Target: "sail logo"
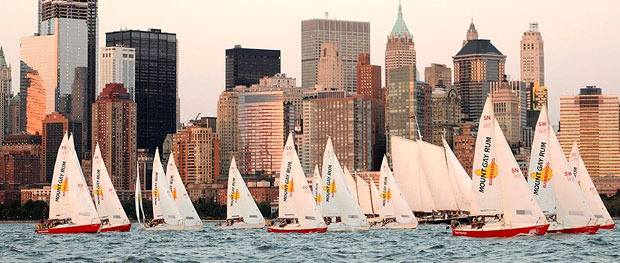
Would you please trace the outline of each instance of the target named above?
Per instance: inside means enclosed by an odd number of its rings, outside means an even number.
[[[538,157],[536,168],[536,172],[529,174],[534,179],[533,194],[538,196],[540,189],[541,183],[543,184],[542,187],[545,188],[547,187],[547,182],[550,181],[553,175],[553,171],[550,167],[550,163],[548,162],[545,163],[544,158],[546,153],[546,149],[547,143],[545,142],[541,142]]]
[[[59,201],[61,194],[64,198],[66,191],[68,191],[68,179],[64,180],[66,167],[66,161],[63,161],[61,165],[60,174],[59,173],[59,178],[56,185],[52,187],[56,190],[55,201],[57,202]]]
[[[493,178],[497,177],[498,172],[498,168],[494,158],[492,159],[490,158],[490,154],[492,143],[492,138],[487,136],[485,140],[484,151],[481,164],[482,168],[475,171],[475,174],[480,177],[479,182],[479,192],[484,193],[487,183],[487,179],[489,179],[489,185],[492,185]],[[489,159],[492,161],[489,163]]]
[[[290,197],[292,197],[292,193],[294,190],[294,186],[293,181],[294,180],[290,179],[290,175],[292,167],[292,162],[287,162],[287,167],[285,173],[285,179],[284,184],[280,187],[283,191],[283,201],[286,202],[288,198],[290,192]]]
[[[238,200],[238,190],[235,189],[236,182],[236,178],[234,177],[232,177],[231,180],[231,188],[229,192],[233,194],[229,194],[229,200],[230,198],[232,202],[230,202],[231,207],[233,206],[236,200]],[[237,195],[237,198],[235,198],[235,195]]]
[[[237,201],[240,197],[240,195],[238,190],[235,190],[231,195],[230,193],[229,198],[233,201]],[[232,203],[231,204],[232,206]]]
[[[315,202],[317,203],[321,203],[322,201],[322,196],[320,192],[319,192],[317,196],[315,198]]]
[[[332,199],[337,191],[336,189],[336,185],[335,180],[333,180],[327,182],[327,186],[324,187],[324,189],[326,192],[327,193],[326,198],[326,202],[329,202],[330,196],[331,193],[331,197]]]
[[[382,199],[382,206],[386,207],[386,203],[389,203],[389,201],[392,197],[391,193],[391,189],[387,187],[387,178],[383,178],[386,180],[383,180],[383,192],[380,196]]]
[[[101,170],[99,169],[97,169],[96,176],[96,181],[95,186],[93,190],[93,194],[96,198],[98,204],[100,204],[101,200],[103,200],[103,197],[102,188],[100,184],[100,174]]]
[[[175,199],[176,201],[177,197],[177,190],[175,186],[173,190],[172,189],[172,193],[173,199]]]

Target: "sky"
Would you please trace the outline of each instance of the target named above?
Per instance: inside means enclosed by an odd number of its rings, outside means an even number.
[[[105,33],[122,29],[140,29],[159,28],[166,32],[176,33],[179,40],[179,84],[182,123],[192,119],[199,113],[203,116],[215,116],[218,97],[225,86],[225,50],[237,44],[252,48],[280,49],[282,58],[281,70],[289,76],[297,78],[297,84],[301,84],[301,20],[324,17],[329,11],[329,17],[341,20],[367,21],[371,23],[371,63],[383,67],[386,39],[396,19],[398,0],[155,0],[99,0],[99,46],[105,46]],[[549,109],[552,122],[557,122],[559,118],[558,96],[578,94],[579,89],[587,85],[597,85],[606,94],[620,94],[620,0],[592,0],[588,1],[568,0],[547,1],[533,0],[402,0],[403,14],[407,25],[414,38],[419,71],[423,75],[423,68],[433,63],[441,63],[453,67],[452,58],[460,49],[472,16],[481,39],[489,39],[507,57],[506,72],[512,80],[520,79],[519,58],[519,43],[530,22],[538,22],[545,46],[545,83],[549,91]],[[4,47],[7,62],[13,65],[13,93],[19,90],[19,38],[36,33],[37,11],[36,0],[0,0],[0,45]]]

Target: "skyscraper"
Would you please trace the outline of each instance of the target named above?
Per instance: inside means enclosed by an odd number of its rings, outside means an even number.
[[[490,82],[503,80],[505,69],[505,57],[489,40],[473,38],[468,32],[468,39],[466,43],[458,53],[453,57],[454,65],[454,83],[461,97],[461,102],[463,117],[464,120],[475,122],[481,115],[484,102],[490,90]],[[473,22],[470,27],[470,31],[473,26]]]
[[[112,47],[119,46],[135,48],[135,99],[138,114],[137,139],[137,147],[143,149],[149,149],[149,152],[154,153],[156,147],[161,146],[167,134],[176,133],[178,119],[178,54],[176,34],[163,32],[159,29],[151,29],[147,31],[136,30],[118,31],[106,33],[106,47]]]
[[[225,91],[220,94],[217,104],[217,133],[220,144],[220,156],[221,160],[220,165],[220,174],[227,174],[232,157],[234,157],[239,161],[238,148],[238,138],[239,134],[238,117],[238,107],[239,93],[236,91]]]
[[[389,88],[390,84],[390,71],[393,69],[416,64],[416,56],[415,45],[413,41],[413,37],[409,31],[403,17],[401,4],[399,2],[397,19],[390,34],[387,39],[385,57],[385,86]]]
[[[372,111],[371,118],[371,125],[372,133],[371,138],[372,150],[372,170],[376,170],[380,168],[381,159],[385,153],[385,95],[381,79],[381,67],[377,65],[371,65],[370,60],[370,54],[363,53],[358,56],[357,75],[358,82],[357,80],[358,95],[367,95],[371,101],[371,107]]]
[[[186,184],[204,184],[213,183],[214,179],[218,177],[220,172],[219,144],[215,130],[212,128],[197,126],[189,126],[178,132],[173,135],[173,152],[175,159],[175,163],[178,168],[182,181]]]
[[[529,30],[523,33],[522,39],[520,43],[520,60],[521,80],[529,83],[538,82],[540,86],[544,86],[544,44],[541,33],[539,32],[538,23],[529,23]]]
[[[137,110],[136,103],[130,98],[130,94],[124,89],[123,84],[107,84],[98,97],[92,108],[93,123],[92,132],[92,148],[93,150],[98,142],[103,160],[108,170],[112,182],[116,189],[127,190],[131,190],[134,185],[135,179],[137,158],[136,154],[137,144],[136,140],[137,116]]]
[[[450,146],[454,143],[453,137],[461,118],[461,101],[455,87],[451,85],[447,86],[439,85],[432,89],[432,128],[431,143],[438,145],[442,145],[442,135]],[[429,111],[429,107],[425,110]]]
[[[238,163],[239,169],[242,174],[267,175],[275,176],[280,170],[281,161],[285,138],[284,129],[284,114],[283,91],[278,91],[240,92],[238,96],[238,127],[239,131],[238,144],[239,158]]]
[[[389,153],[390,145],[390,136],[394,135],[409,139],[414,139],[419,138],[418,134],[419,126],[423,125],[425,112],[424,103],[424,91],[421,82],[415,82],[416,76],[415,66],[412,64],[410,65],[390,70],[390,80],[389,87],[387,92],[385,117],[386,121],[386,136],[387,140],[386,145]]]
[[[19,95],[14,95],[10,100],[9,104],[8,125],[8,134],[15,134],[20,132],[20,99]]]
[[[560,96],[560,130],[558,138],[566,155],[570,153],[573,142],[577,141],[580,153],[591,177],[606,176],[620,176],[620,168],[620,133],[619,100],[617,95],[603,95],[601,89],[594,86],[588,86],[581,89],[579,95],[573,96]]]
[[[518,81],[509,81],[505,80],[503,81],[490,83],[490,95],[492,100],[495,116],[504,134],[506,139],[510,145],[517,145],[525,139],[522,136],[523,130],[526,126],[526,86],[524,82]]]
[[[425,78],[425,82],[429,83],[430,86],[434,88],[438,86],[442,86],[446,87],[452,85],[452,73],[451,68],[446,67],[445,65],[441,64],[432,63],[431,66],[425,68],[425,72],[424,76]]]
[[[302,147],[307,148],[301,151],[309,154],[302,156],[302,165],[307,175],[311,174],[316,164],[321,167],[327,138],[331,138],[334,146],[334,151],[341,165],[351,170],[360,170],[364,171],[371,170],[373,163],[373,156],[372,123],[372,107],[370,95],[358,95],[335,98],[310,98],[305,101],[304,106],[304,143]]]
[[[99,86],[97,92],[101,93],[108,83],[122,83],[124,87],[130,95],[130,99],[135,100],[135,49],[119,46],[115,47],[103,47],[100,49],[99,72]]]
[[[321,55],[317,67],[317,84],[321,86],[323,89],[334,90],[346,90],[344,84],[343,65],[339,43],[322,43],[321,48]]]
[[[75,144],[75,148],[78,156],[81,156],[82,143],[82,130],[81,123],[74,123],[70,121],[64,116],[58,112],[54,112],[47,115],[42,122],[42,152],[41,163],[42,165],[41,182],[46,183],[50,183],[52,179],[54,167],[58,151],[64,135],[67,133],[71,133]]]
[[[353,94],[357,92],[356,81],[356,66],[359,53],[370,53],[370,23],[342,20],[331,19],[327,18],[321,19],[315,19],[305,20],[301,22],[301,53],[302,75],[302,87],[307,88],[311,88],[318,83],[318,65],[321,55],[321,48],[323,43],[337,43],[340,45],[341,57],[343,64],[343,73],[344,85],[347,91]]]
[[[277,73],[281,73],[281,54],[280,50],[242,48],[241,45],[235,45],[234,48],[226,50],[226,90],[229,91],[240,85],[243,86],[248,86],[259,83],[259,79],[266,76],[272,76]]]
[[[0,125],[2,125],[2,129],[0,131],[0,142],[2,142],[5,135],[9,134],[9,107],[11,97],[12,99],[11,83],[12,79],[11,74],[11,66],[6,63],[4,52],[2,47],[0,45]]]

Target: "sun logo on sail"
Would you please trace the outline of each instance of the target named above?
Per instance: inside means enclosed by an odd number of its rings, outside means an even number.
[[[389,187],[386,192],[380,195],[380,197],[388,201],[389,203],[389,201],[392,197],[391,190]]]
[[[545,182],[550,181],[553,175],[553,172],[549,165],[549,163],[547,163],[545,167],[539,172],[535,172],[530,175],[533,179],[537,179],[543,182]]]
[[[320,193],[314,198],[316,200],[314,201],[318,203],[322,202],[322,196]]]
[[[68,190],[68,179],[66,179],[60,184],[61,185],[57,184],[53,186],[54,189],[62,192],[63,196],[65,195],[65,194]]]
[[[103,198],[103,191],[101,187],[97,188],[99,189],[94,189],[93,191],[93,195],[95,196],[99,196],[102,200]]]
[[[490,179],[497,177],[498,173],[498,167],[494,160],[492,160],[490,164],[485,168],[482,168],[475,171],[476,175]]]
[[[288,184],[286,184],[282,185],[281,188],[282,189],[288,192],[289,193],[290,193],[291,198],[292,196],[293,191],[294,193],[294,181],[292,178]]]
[[[233,201],[237,201],[240,197],[239,191],[237,190],[235,190],[234,193],[229,195],[229,198]]]
[[[336,184],[334,179],[328,186],[323,187],[324,191],[332,195],[331,196],[333,197],[337,191],[336,188]]]
[[[174,188],[173,189],[172,193],[173,199],[175,199],[176,201],[177,197],[177,191],[176,187]]]
[[[159,201],[160,196],[159,191],[159,189],[155,189],[157,190],[153,191],[153,196],[157,198]]]

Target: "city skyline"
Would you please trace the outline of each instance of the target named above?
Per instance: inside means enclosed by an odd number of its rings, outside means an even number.
[[[325,10],[329,12],[329,17],[341,20],[368,21],[371,26],[371,63],[384,67],[385,42],[397,15],[398,1],[359,1],[355,10],[346,2],[308,2],[269,1],[265,2],[241,1],[244,8],[237,8],[238,2],[196,3],[184,1],[170,5],[170,1],[139,1],[128,2],[108,1],[99,5],[99,47],[105,46],[105,33],[123,28],[145,30],[153,28],[176,33],[179,40],[179,88],[181,103],[181,121],[185,122],[200,112],[205,116],[215,116],[218,96],[195,96],[206,91],[217,94],[225,89],[225,50],[238,43],[249,48],[274,49],[282,50],[282,72],[301,81],[301,21],[314,18],[323,18]],[[506,72],[514,80],[520,80],[519,41],[531,22],[538,22],[545,44],[545,86],[549,88],[550,118],[555,125],[559,119],[559,95],[578,95],[579,89],[587,85],[596,85],[611,94],[620,94],[620,87],[614,84],[619,80],[613,69],[620,67],[620,52],[613,52],[620,42],[620,25],[620,18],[614,15],[614,10],[620,9],[620,1],[599,1],[585,5],[578,2],[563,3],[562,9],[553,3],[530,1],[510,1],[499,3],[492,1],[474,1],[473,6],[467,1],[433,1],[426,2],[402,1],[403,15],[415,42],[419,72],[432,63],[440,63],[452,67],[451,58],[460,49],[472,16],[481,39],[491,39],[495,46],[507,55]],[[19,39],[36,33],[36,0],[0,4],[8,15],[0,17],[0,23],[15,25],[5,29],[0,40],[9,63],[15,68],[19,63]],[[19,70],[13,70],[13,93],[17,93]],[[590,14],[587,24],[578,19],[584,12]],[[226,26],[211,27],[208,25],[222,25],[221,21],[226,21]],[[170,13],[186,14],[180,19]],[[591,30],[604,27],[610,30]],[[497,12],[497,10],[510,10],[510,12]],[[204,15],[204,10],[210,10],[208,15]],[[195,5],[206,5],[202,9]],[[138,9],[147,11],[134,13]],[[447,15],[438,18],[437,14]]]

